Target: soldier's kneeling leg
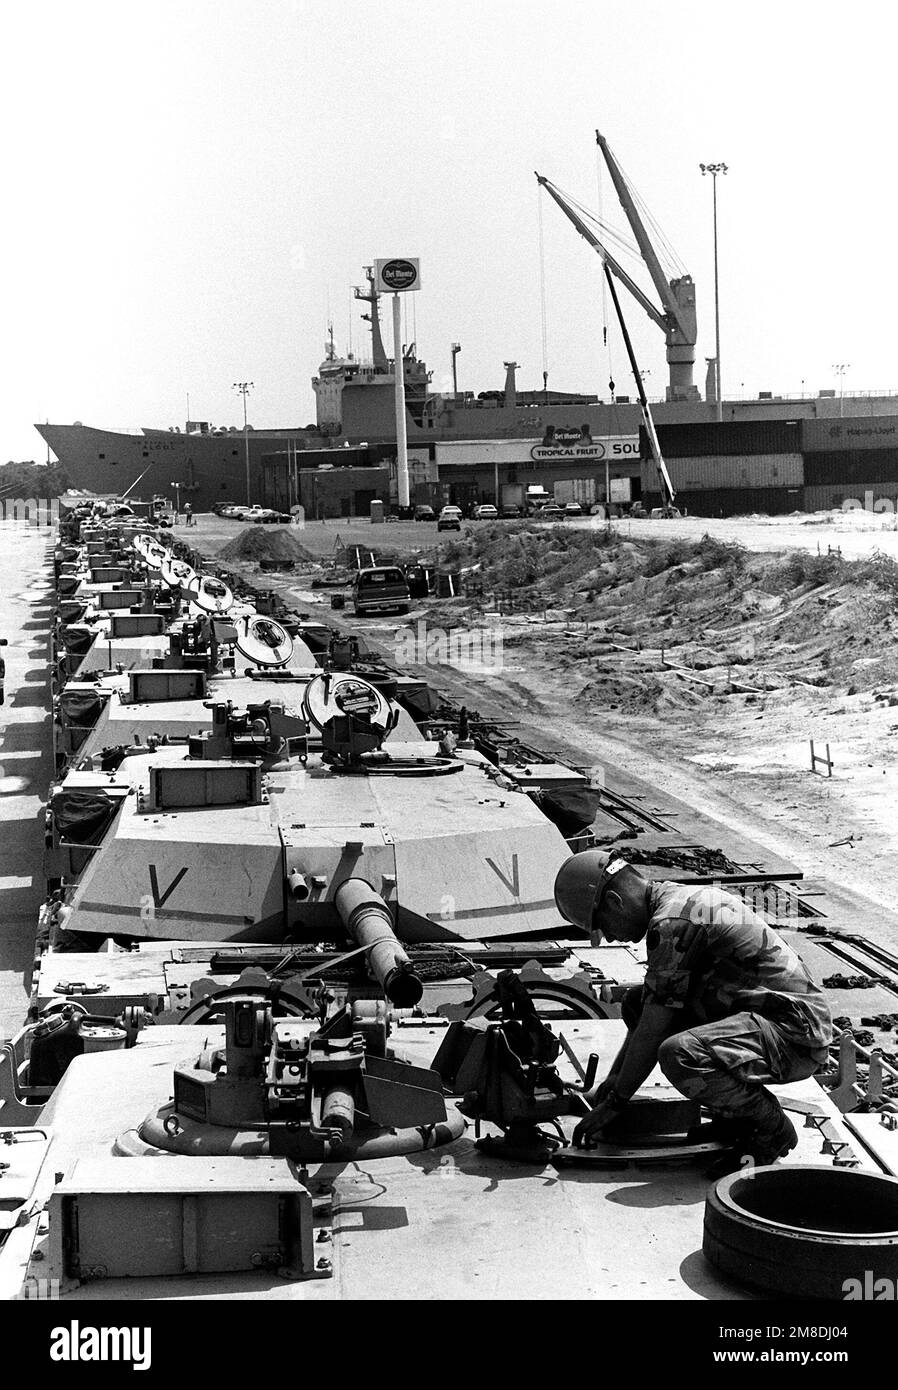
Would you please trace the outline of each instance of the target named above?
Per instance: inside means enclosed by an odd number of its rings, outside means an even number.
[[[786,1041],[774,1033],[770,1024],[748,1012],[676,1033],[664,1041],[659,1050],[659,1063],[664,1074],[681,1093],[720,1115],[749,1119],[762,1130],[780,1124],[782,1109],[763,1083],[802,1079],[813,1074],[815,1067],[809,1058],[790,1048]]]

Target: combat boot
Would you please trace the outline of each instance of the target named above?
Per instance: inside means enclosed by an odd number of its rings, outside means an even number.
[[[771,1093],[763,1088],[751,1118],[752,1130],[738,1138],[729,1152],[721,1157],[709,1170],[709,1177],[714,1180],[745,1167],[758,1167],[771,1165],[794,1149],[798,1142],[798,1136],[793,1124]]]
[[[739,1117],[730,1117],[711,1113],[710,1118],[690,1128],[687,1132],[686,1143],[695,1144],[706,1142],[715,1142],[734,1147],[742,1141],[747,1140],[755,1134],[757,1127],[756,1120]]]

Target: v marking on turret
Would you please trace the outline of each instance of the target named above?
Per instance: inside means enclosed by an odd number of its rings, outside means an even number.
[[[162,907],[188,871],[188,866],[183,867],[177,874],[163,894],[160,896],[156,865],[151,864],[149,868],[153,903],[158,908]]]
[[[512,879],[510,880],[498,866],[493,859],[488,857],[485,861],[497,875],[503,883],[509,890],[515,898],[519,898],[519,868],[518,853],[512,854]]]

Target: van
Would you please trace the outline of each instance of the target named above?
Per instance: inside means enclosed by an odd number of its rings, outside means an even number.
[[[397,567],[374,567],[360,570],[355,578],[353,588],[354,610],[357,615],[364,615],[371,612],[391,609],[403,613],[409,611],[410,601],[409,585],[403,571]]]
[[[526,508],[528,516],[533,516],[540,508],[546,505],[554,504],[554,497],[544,489],[533,486],[528,488],[526,496]]]

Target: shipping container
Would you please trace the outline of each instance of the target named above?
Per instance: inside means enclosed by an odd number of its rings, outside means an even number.
[[[848,418],[806,419],[801,422],[801,448],[804,453],[850,450],[874,451],[898,448],[898,414],[892,415]]]
[[[893,481],[889,483],[874,483],[865,487],[842,483],[837,484],[808,486],[804,489],[805,497],[805,510],[811,512],[833,510],[846,510],[860,508],[872,513],[882,513],[887,516],[894,514],[898,503],[898,482]]]
[[[598,494],[597,480],[595,476],[586,478],[577,478],[555,481],[554,486],[554,499],[557,504],[562,505],[573,502],[577,503],[586,508],[596,502]],[[604,500],[604,485],[601,491]]]
[[[881,449],[808,452],[805,457],[804,478],[807,486],[874,483],[893,481],[898,482],[898,448],[881,448]]]
[[[783,515],[803,510],[804,488],[751,488],[709,489],[699,492],[677,494],[675,504],[682,513],[697,517],[720,517],[758,515]],[[656,485],[655,490],[644,494],[642,500],[647,510],[661,506],[661,499]]]
[[[799,453],[801,449],[801,420],[762,420],[691,423],[659,426],[657,431],[662,454],[682,458],[782,454]],[[640,456],[645,460],[650,454],[645,429],[640,429]]]
[[[804,480],[803,462],[801,454],[776,454],[772,455],[755,455],[681,458],[674,456],[665,456],[665,462],[676,492],[696,492],[709,489],[802,487]],[[642,466],[643,491],[658,491],[657,473],[653,462],[646,460]]]

